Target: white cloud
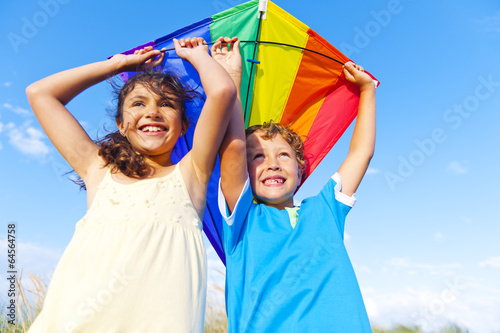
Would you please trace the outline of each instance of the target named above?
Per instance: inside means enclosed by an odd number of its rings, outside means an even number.
[[[496,257],[492,257],[484,261],[479,264],[480,267],[499,268],[500,268],[500,256]]]
[[[0,133],[2,133],[3,129],[4,126],[2,122],[0,122]]]
[[[441,232],[437,232],[435,233],[434,233],[433,237],[435,241],[440,241],[444,239],[444,237],[442,233]]]
[[[5,87],[10,87],[12,84],[12,82],[4,82],[1,84]]]
[[[27,273],[32,273],[42,277],[50,277],[56,266],[64,250],[40,246],[40,245],[28,242],[17,242],[16,244],[17,253],[18,253],[16,260],[18,270],[21,270]],[[3,253],[7,253],[7,240],[3,238],[0,242],[0,250]]]
[[[8,103],[5,103],[1,106],[15,113],[20,115],[27,116],[31,114],[28,110],[25,109],[18,106],[14,106]]]
[[[450,162],[447,166],[447,170],[452,173],[457,174],[464,174],[468,173],[469,170],[468,165],[468,161],[461,161],[463,162],[456,161],[452,161],[454,162]]]
[[[38,280],[43,281],[48,284],[55,268],[63,252],[63,249],[57,249],[41,246],[37,244],[26,242],[18,242],[16,244],[17,255],[16,260],[16,269],[18,273],[18,277],[22,274],[21,284],[28,290],[33,290],[33,284],[30,275],[32,274],[36,276]],[[7,262],[5,256],[7,252],[7,239],[0,239],[0,252],[2,255],[0,258],[3,262]],[[0,281],[0,290],[7,290],[8,282],[5,278]]]
[[[377,174],[380,173],[380,170],[375,168],[369,167],[366,172],[367,175],[373,174]]]
[[[13,145],[16,149],[20,151],[24,154],[39,157],[43,157],[47,155],[50,151],[48,147],[43,140],[45,136],[41,131],[30,126],[23,126],[22,128],[18,127],[12,123],[10,123],[4,127],[9,138],[9,143]]]
[[[461,216],[460,219],[464,222],[470,224],[472,221],[472,219],[468,217],[464,216]]]
[[[365,265],[355,265],[355,271],[358,273],[372,274],[373,272],[371,268]]]
[[[498,294],[487,296],[480,290],[467,290],[458,286],[450,285],[436,289],[425,287],[411,287],[387,293],[378,293],[374,290],[366,289],[362,290],[367,311],[373,326],[389,328],[401,323],[408,326],[417,325],[425,332],[436,331],[452,323],[471,330],[477,333],[489,333],[497,329],[500,324],[500,319],[494,311],[500,307],[500,299]]]
[[[387,261],[386,264],[393,268],[391,271],[398,270],[402,270],[406,272],[411,272],[412,275],[418,272],[428,274],[432,276],[443,275],[451,274],[454,270],[462,267],[461,264],[456,263],[435,265],[431,264],[419,263],[415,263],[411,262],[406,259],[402,258],[392,258]]]
[[[492,16],[488,16],[481,19],[475,20],[475,22],[479,24],[484,27],[485,27],[486,31],[498,33],[500,33],[500,12],[497,12],[496,14]]]

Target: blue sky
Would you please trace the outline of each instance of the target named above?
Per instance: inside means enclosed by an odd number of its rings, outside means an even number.
[[[403,0],[366,1],[274,0],[277,4],[305,23],[379,79],[381,84],[377,92],[377,146],[370,168],[357,193],[358,202],[348,217],[346,228],[346,243],[361,287],[372,324],[383,326],[414,323],[429,331],[452,321],[475,332],[500,332],[500,246],[497,240],[500,234],[498,165],[500,161],[500,4],[496,1],[431,1]],[[0,258],[5,263],[7,223],[17,222],[19,263],[27,271],[48,277],[71,238],[75,223],[86,213],[85,195],[63,174],[70,169],[44,134],[31,111],[24,92],[27,85],[50,74],[73,67],[100,60],[158,37],[242,2],[234,0],[194,1],[96,1],[43,0],[6,2],[0,4],[0,180]],[[110,88],[105,82],[82,93],[67,106],[94,138],[114,123],[104,110],[110,105]],[[350,128],[296,195],[298,200],[316,193],[341,163],[347,152],[351,132]],[[216,258],[209,249],[211,268],[220,268]],[[220,281],[220,273],[214,273],[215,281]]]

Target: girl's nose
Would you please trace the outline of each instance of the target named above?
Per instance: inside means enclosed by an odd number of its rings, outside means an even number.
[[[147,118],[151,118],[156,119],[161,117],[161,115],[156,107],[152,107],[147,111],[146,116]]]

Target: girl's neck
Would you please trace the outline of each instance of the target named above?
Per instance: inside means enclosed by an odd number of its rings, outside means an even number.
[[[147,177],[150,177],[158,173],[161,173],[162,170],[171,166],[174,164],[171,159],[171,155],[169,153],[167,157],[167,155],[157,156],[145,156],[146,162],[148,165],[151,171],[149,172]]]

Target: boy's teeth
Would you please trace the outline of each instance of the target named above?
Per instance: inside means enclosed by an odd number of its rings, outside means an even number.
[[[269,179],[265,181],[266,186],[268,184],[273,184],[282,183],[285,181],[282,179]]]

